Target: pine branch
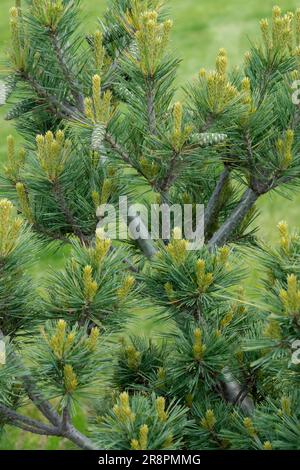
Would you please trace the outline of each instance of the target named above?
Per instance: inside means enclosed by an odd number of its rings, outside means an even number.
[[[114,80],[114,76],[118,69],[120,60],[118,56],[113,60],[113,61],[109,67],[109,69],[107,73],[108,79],[102,86],[102,90],[105,91],[111,89],[115,83]]]
[[[33,77],[26,71],[22,71],[20,74],[20,78],[27,82],[35,93],[39,97],[43,99],[48,103],[51,109],[55,116],[61,119],[68,117],[70,117],[74,119],[78,118],[78,114],[77,109],[68,103],[67,102],[63,102],[57,99],[54,95],[50,93]]]
[[[154,78],[150,77],[149,78],[147,82],[148,85],[147,90],[147,110],[149,125],[149,130],[152,135],[156,135],[157,131],[156,126],[156,122],[155,101],[155,93],[153,79]]]
[[[70,336],[62,323],[51,340],[51,354],[37,354],[36,373],[26,370],[18,354],[4,371],[4,378],[15,373],[23,382],[22,390],[41,413],[41,421],[24,416],[1,403],[0,410],[3,422],[37,434],[65,437],[82,449],[96,449],[96,445],[74,427],[70,414],[72,402],[84,389],[92,400],[91,381],[99,382],[101,375],[94,374],[94,362],[101,369],[101,352],[95,345],[98,334],[89,327],[83,344],[80,327],[95,312],[100,325],[111,312],[113,322],[137,300],[138,292],[143,293],[177,321],[177,327],[181,332],[176,349],[170,341],[160,354],[133,343],[133,349],[124,343],[112,375],[114,390],[137,390],[135,397],[123,392],[114,417],[106,421],[101,404],[96,411],[103,419],[93,427],[93,441],[103,448],[151,448],[152,443],[159,445],[158,427],[151,424],[159,417],[163,430],[163,447],[168,441],[173,448],[227,447],[268,449],[280,447],[280,434],[286,434],[286,442],[292,441],[288,420],[299,416],[292,410],[294,398],[283,397],[269,421],[267,415],[283,381],[288,389],[286,365],[277,354],[254,362],[251,354],[244,357],[244,365],[237,366],[235,356],[241,350],[254,351],[256,341],[268,349],[272,339],[294,337],[296,302],[299,288],[296,273],[286,279],[287,264],[290,269],[299,253],[298,242],[284,223],[280,224],[281,244],[273,262],[264,260],[267,268],[274,267],[274,303],[268,302],[274,318],[268,318],[268,338],[247,314],[247,308],[239,293],[234,300],[230,294],[241,281],[242,271],[228,269],[231,250],[225,244],[243,242],[245,226],[250,224],[253,207],[260,196],[284,184],[296,183],[300,172],[298,127],[300,112],[291,105],[290,84],[299,55],[300,15],[281,15],[279,7],[274,7],[272,24],[262,20],[263,46],[253,47],[241,72],[228,73],[227,56],[223,48],[218,54],[215,72],[202,71],[190,93],[192,100],[184,114],[180,103],[174,109],[174,135],[169,132],[172,122],[159,126],[169,113],[173,98],[176,61],[168,59],[167,40],[171,22],[160,24],[159,1],[114,0],[104,23],[104,42],[101,33],[88,38],[95,61],[89,53],[84,61],[92,60],[101,78],[84,104],[84,93],[90,86],[92,67],[80,66],[80,39],[73,34],[79,22],[75,21],[77,4],[66,0],[55,6],[52,1],[33,4],[36,18],[28,17],[15,9],[11,10],[12,62],[15,78],[23,80],[28,96],[11,111],[22,133],[33,135],[46,126],[54,132],[68,122],[80,124],[77,137],[88,140],[86,153],[105,147],[110,158],[99,169],[98,160],[86,161],[76,185],[80,201],[73,201],[69,188],[75,173],[67,172],[53,186],[50,204],[42,202],[41,213],[61,215],[63,223],[49,229],[32,220],[32,229],[47,237],[68,242],[68,233],[77,235],[75,263],[69,262],[65,279],[57,273],[52,295],[42,300],[50,316],[56,319],[59,311],[67,318],[69,310],[79,313],[78,339],[72,328],[73,321],[70,316]],[[194,169],[201,166],[198,149],[224,142],[227,130],[235,153],[234,166],[225,164],[212,189],[209,184],[213,170],[209,167],[201,176],[207,203],[204,223],[208,246],[191,254],[185,240],[177,240],[176,232],[165,252],[155,258],[157,250],[141,217],[137,215],[127,217],[127,224],[134,232],[144,260],[152,260],[151,266],[135,276],[128,276],[129,269],[136,272],[136,267],[115,248],[100,240],[91,250],[92,236],[75,202],[88,211],[91,195],[96,204],[118,194],[132,176],[159,194],[161,200],[170,204],[169,190],[180,179],[179,203],[187,199],[190,187],[200,178],[193,178]],[[25,161],[25,153],[16,154],[13,142],[8,139],[8,175],[29,178],[37,194],[42,190],[31,157]],[[146,408],[148,396],[161,389],[160,382],[168,385],[174,400],[181,402],[187,420],[178,424],[164,410],[164,398],[153,399],[153,408]],[[12,232],[3,230],[2,250],[15,272],[22,260],[22,251],[9,252]],[[11,323],[26,301],[22,281],[11,297],[7,319]],[[235,202],[226,198],[229,178],[250,181],[243,195],[237,193]],[[102,179],[113,180],[117,164],[136,170],[124,175],[120,184],[105,187]],[[47,400],[47,390],[55,390],[63,399],[62,411]],[[1,89],[0,102],[5,103],[12,88],[7,78]],[[229,216],[215,233],[215,224],[223,211]],[[126,417],[136,416],[124,434],[123,410]],[[49,142],[45,160],[58,154]],[[222,156],[223,149],[217,147],[206,157]],[[59,368],[64,357],[68,359],[69,373]],[[7,299],[6,280],[11,277],[8,265],[2,298]],[[192,330],[185,332],[185,318],[189,314]],[[251,416],[238,426],[234,423],[243,414]],[[44,56],[47,62],[45,73],[41,75],[35,72],[42,69]],[[183,116],[194,124],[183,129]],[[286,266],[278,276],[280,257]],[[265,385],[267,377],[272,378],[272,390]],[[127,50],[129,42],[135,39],[134,50]],[[57,345],[62,353],[52,360]],[[285,422],[282,427],[274,425],[277,418]],[[232,420],[232,407],[239,409]],[[165,378],[165,372],[171,368],[174,372]],[[182,443],[182,429],[188,436]],[[260,405],[256,413],[254,400]],[[176,427],[180,436],[176,444]]]
[[[221,385],[224,387],[225,395],[226,399],[231,403],[235,405],[239,405],[242,410],[245,414],[249,415],[253,414],[255,408],[253,401],[247,394],[241,385],[236,381],[231,373],[228,368],[225,368],[223,372],[224,380]]]
[[[139,238],[135,240],[140,249],[149,260],[155,255],[157,251],[151,239],[149,233],[145,239]],[[111,148],[117,152],[121,157],[123,161],[133,167],[129,155],[117,142],[111,134],[106,133],[105,140],[110,144]],[[128,217],[128,222],[135,225],[138,230],[142,230],[145,235],[146,230],[147,230],[139,216],[133,217]]]
[[[64,215],[67,223],[69,224],[73,232],[80,240],[83,245],[89,244],[88,237],[85,236],[78,225],[70,209],[66,200],[62,188],[57,180],[53,185],[53,193],[56,200],[58,204],[60,209]]]
[[[58,101],[55,96],[48,94],[40,84],[29,75],[24,73],[23,77],[32,87],[35,92],[41,97],[47,100],[56,114],[63,119],[68,118],[75,119],[79,119],[78,111],[67,103]],[[78,227],[74,219],[72,214],[69,210],[61,190],[57,187],[53,190],[60,207],[65,216],[67,221],[73,229],[75,235],[79,237],[83,244],[88,243],[88,239],[84,236],[82,232]],[[111,134],[106,133],[105,140],[110,144],[111,148],[117,152],[125,163],[136,169],[132,164],[129,155],[114,138]],[[137,239],[136,241],[141,250],[147,258],[151,258],[155,254],[156,250],[153,245],[149,236],[148,240]],[[145,175],[139,170],[137,170],[143,177],[147,179]],[[141,221],[137,218],[136,222],[138,226]]]
[[[67,429],[70,424],[70,417],[69,408],[69,404],[63,408],[62,417],[62,429],[63,431],[67,430]]]
[[[27,371],[25,367],[20,363],[20,359],[13,353],[15,357],[20,365],[20,368],[24,368],[25,372],[22,378],[25,390],[29,398],[36,407],[42,414],[54,426],[52,427],[21,415],[0,404],[0,414],[2,413],[10,422],[13,425],[27,431],[42,435],[53,435],[67,438],[80,448],[86,450],[97,450],[97,448],[87,437],[82,434],[66,419],[64,414],[62,418],[37,389],[34,381],[31,375]],[[0,340],[5,337],[0,329]]]
[[[60,421],[59,416],[49,403],[42,396],[36,389],[35,385],[33,380],[29,374],[25,372],[22,378],[26,392],[31,401],[32,401],[46,418],[56,427]],[[3,333],[0,329],[0,340],[5,338],[4,337]],[[19,363],[19,356],[18,358],[14,352],[13,355]]]
[[[0,403],[0,416],[4,417],[8,424],[19,428],[25,431],[40,435],[51,436],[64,437],[70,440],[80,448],[84,450],[97,450],[97,447],[85,436],[78,431],[69,421],[69,413],[64,411],[62,420],[59,421],[58,425],[52,427],[37,420],[29,418],[13,411]]]
[[[4,405],[0,403],[0,416],[4,417],[4,419],[8,421],[8,423],[19,428],[36,434],[45,435],[59,435],[58,429],[47,425],[34,419],[29,418],[18,413],[10,409]]]
[[[139,216],[134,216],[132,217],[128,216],[128,220],[131,225],[131,226],[135,227],[135,231],[141,233],[142,237],[135,240],[138,246],[145,256],[149,259],[151,259],[157,252],[157,250],[154,245],[152,240],[150,238],[148,231],[143,222]]]
[[[70,244],[70,240],[66,237],[57,232],[50,232],[52,231],[46,229],[39,224],[34,223],[32,226],[31,226],[34,232],[55,241],[59,241],[65,244]]]
[[[45,91],[44,89],[35,79],[25,72],[22,73],[22,78],[29,83],[38,96],[45,99],[49,103],[56,115],[62,118],[62,119],[67,118],[78,120],[81,113],[80,109],[73,108],[71,105],[65,102],[61,102],[54,96]],[[54,193],[58,203],[68,222],[72,228],[74,232],[84,244],[88,241],[77,226],[72,214],[69,210],[63,194],[59,188],[55,188]],[[148,179],[141,171],[141,170],[134,167],[128,154],[114,138],[111,134],[106,133],[105,139],[114,150],[120,155],[123,161],[135,169],[145,178]],[[149,236],[148,240],[137,239],[136,242],[141,250],[147,258],[150,258],[157,252]],[[141,223],[141,220],[136,217],[136,223],[138,227]]]
[[[97,446],[93,444],[91,440],[77,430],[73,425],[69,424],[66,425],[66,430],[61,432],[61,436],[66,438],[68,439],[75,444],[81,449],[86,450],[99,450]]]
[[[37,390],[34,382],[30,374],[26,373],[23,378],[24,386],[28,396],[30,399],[44,416],[56,427],[60,425],[60,418],[58,414],[52,407],[50,403],[46,400],[44,398],[41,393]]]
[[[124,162],[131,166],[132,165],[131,162],[129,155],[120,145],[111,134],[107,133],[106,132],[105,139],[107,142],[111,147],[114,150],[118,153]]]
[[[105,140],[116,153],[120,156],[122,160],[132,168],[135,170],[144,178],[149,182],[147,177],[142,171],[139,167],[137,167],[133,164],[127,151],[118,143],[114,137],[114,136],[107,132],[105,136]]]
[[[73,97],[77,107],[82,114],[84,113],[84,96],[81,90],[80,84],[78,82],[75,76],[67,62],[63,49],[63,47],[59,40],[56,30],[51,29],[49,32],[50,39],[59,65],[60,65],[63,75],[70,88]]]
[[[174,151],[173,155],[170,161],[169,170],[169,172],[159,185],[159,191],[164,194],[167,193],[172,184],[174,183],[177,177],[176,170],[177,161],[180,154],[178,152]]]
[[[23,379],[23,380],[28,396],[35,405],[39,410],[53,425],[55,430],[55,435],[67,438],[74,443],[80,448],[86,450],[97,450],[96,446],[85,436],[78,431],[72,424],[65,419],[65,415],[61,418],[48,401],[43,398],[43,397],[38,390],[37,392],[34,382],[28,373]]]

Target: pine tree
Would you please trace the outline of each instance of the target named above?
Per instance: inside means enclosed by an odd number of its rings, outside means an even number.
[[[0,339],[6,355],[0,366],[0,426],[4,433],[7,424],[35,434],[65,437],[81,449],[266,449],[300,449],[299,343],[300,339],[300,233],[293,233],[284,221],[278,225],[279,243],[274,249],[259,241],[254,226],[258,198],[279,189],[286,196],[300,181],[300,107],[292,102],[293,84],[300,76],[300,11],[284,13],[274,6],[272,20],[261,20],[261,40],[245,56],[243,66],[230,72],[226,50],[219,50],[214,71],[200,70],[198,77],[185,87],[182,103],[177,100],[176,77],[179,61],[170,51],[171,22],[159,0],[112,0],[97,30],[86,37],[81,31],[80,0],[31,0],[10,9],[11,40],[8,60],[0,87],[0,104],[11,103],[6,119],[14,120],[24,145],[20,149],[12,136],[7,137],[7,161],[1,176],[0,225]],[[170,239],[162,241],[140,238],[123,244],[107,238],[100,206],[108,203],[117,207],[120,195],[134,202],[205,205],[205,245],[193,252],[175,224]],[[31,277],[31,267],[45,247],[66,247],[64,269]],[[261,268],[259,293],[250,299],[243,289],[249,255],[259,259]],[[72,423],[79,406],[86,412],[87,434],[80,433]],[[165,333],[147,335],[143,323],[148,312]],[[127,224],[149,230],[138,215],[128,217]],[[27,406],[34,406],[40,413],[40,419],[28,417]],[[140,322],[139,328],[128,334],[127,321]]]

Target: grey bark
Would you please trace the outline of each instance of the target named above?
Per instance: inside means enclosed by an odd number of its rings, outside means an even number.
[[[257,200],[259,196],[250,188],[248,188],[243,195],[242,199],[232,213],[225,222],[216,233],[212,237],[208,244],[211,248],[222,246],[228,241],[231,235],[234,231],[240,224],[249,211],[253,206]]]

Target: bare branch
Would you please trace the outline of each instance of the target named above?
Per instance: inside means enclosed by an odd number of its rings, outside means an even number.
[[[38,434],[51,435],[59,435],[59,432],[57,428],[47,425],[34,419],[29,418],[14,411],[2,404],[0,404],[0,415],[10,424],[20,428],[27,431]]]
[[[226,221],[214,235],[208,243],[211,248],[224,245],[229,239],[231,235],[234,231],[240,224],[249,211],[253,206],[259,197],[259,196],[252,188],[248,188],[243,195],[239,203],[232,213]]]
[[[254,405],[253,401],[247,394],[243,393],[243,389],[241,385],[236,381],[231,373],[228,368],[224,368],[223,375],[224,380],[222,384],[225,390],[225,396],[228,401],[233,404],[238,404],[244,413],[249,415],[253,414],[254,410]]]
[[[80,448],[84,450],[99,450],[95,444],[87,437],[81,433],[72,425],[67,425],[67,429],[61,434],[62,436],[67,438],[75,444]]]
[[[227,166],[225,167],[212,194],[205,210],[205,216],[204,223],[205,231],[209,227],[218,210],[223,191],[229,179],[230,171]]]
[[[44,416],[55,426],[60,426],[60,417],[57,412],[56,412],[48,401],[44,399],[44,398],[37,389],[32,378],[27,372],[23,377],[24,386],[28,396],[30,399]]]
[[[62,417],[62,431],[65,432],[70,424],[70,417],[69,408],[69,404],[63,408]]]
[[[22,378],[25,389],[29,398],[32,402],[42,414],[54,426],[52,427],[38,421],[21,415],[0,404],[0,414],[1,414],[8,419],[9,423],[26,431],[42,435],[54,435],[67,438],[74,443],[81,449],[93,450],[97,450],[97,448],[87,437],[83,435],[70,423],[66,413],[62,417],[55,411],[51,405],[42,395],[37,389],[33,379],[29,373],[25,369],[25,373]],[[0,329],[0,339],[4,337],[4,336]]]

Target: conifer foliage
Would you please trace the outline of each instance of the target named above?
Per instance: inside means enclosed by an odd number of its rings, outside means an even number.
[[[283,194],[300,183],[300,107],[292,102],[293,83],[300,78],[300,11],[284,13],[276,6],[270,20],[261,20],[261,40],[255,42],[240,68],[229,71],[226,50],[220,49],[213,72],[201,69],[197,77],[179,95],[175,82],[179,61],[172,53],[170,38],[172,25],[160,0],[112,0],[97,30],[87,36],[81,31],[80,0],[30,0],[16,3],[9,13],[11,33],[8,62],[0,83],[0,104],[9,103],[6,119],[14,121],[23,143],[20,147],[11,135],[7,137],[7,160],[1,176],[0,227],[0,340],[6,354],[0,365],[0,424],[2,433],[9,424],[29,433],[66,438],[79,449],[172,449],[300,449],[300,234],[292,232],[284,221],[278,225],[278,247],[272,248],[259,242],[254,225],[257,199],[279,188]],[[177,204],[205,204],[205,245],[194,252],[175,225],[170,239],[156,242],[139,238],[128,243],[108,239],[101,223],[100,204],[115,204],[124,195],[134,202],[143,200]],[[64,269],[31,276],[33,264],[45,247],[64,248]],[[245,259],[254,253],[261,266],[260,292],[250,296],[243,291]],[[80,408],[85,413],[85,430],[77,430],[73,421]],[[148,314],[161,333],[151,336],[144,326]],[[38,412],[33,419],[27,412],[34,407]]]

